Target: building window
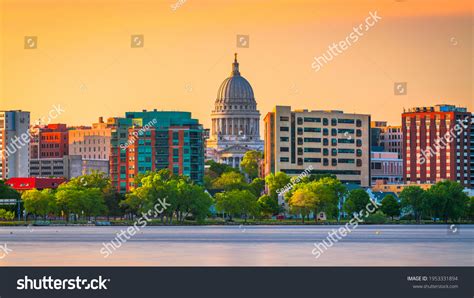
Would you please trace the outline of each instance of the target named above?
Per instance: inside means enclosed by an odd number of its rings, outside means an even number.
[[[289,162],[289,157],[280,157],[280,162]]]
[[[372,165],[372,169],[378,169],[378,170],[382,169],[382,164],[379,162],[373,162]]]
[[[321,142],[321,138],[304,138],[304,142],[306,143],[307,142],[312,142],[319,143]]]
[[[304,122],[316,123],[320,123],[321,122],[321,118],[308,117],[304,117]]]
[[[319,133],[321,132],[321,128],[308,127],[304,127],[304,132],[310,132]]]
[[[289,147],[280,147],[280,152],[289,152]]]
[[[297,154],[299,155],[303,155],[303,148],[299,147],[297,149]]]
[[[323,125],[327,126],[329,123],[329,122],[327,118],[323,118]]]
[[[319,158],[304,158],[304,162],[307,163],[320,163],[321,161],[321,159]]]
[[[289,137],[280,137],[280,141],[283,142],[288,142],[289,141]]]
[[[289,117],[285,116],[280,116],[280,121],[289,121]]]
[[[289,131],[289,127],[281,126],[280,129],[281,132],[288,132]]]

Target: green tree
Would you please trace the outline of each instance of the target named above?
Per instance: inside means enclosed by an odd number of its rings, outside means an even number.
[[[359,213],[361,210],[365,210],[366,206],[370,203],[370,198],[366,191],[362,189],[355,189],[351,191],[350,192],[343,206],[345,211],[351,216],[355,213]]]
[[[465,194],[463,190],[463,186],[459,183],[454,181],[446,180],[437,183],[430,188],[427,192],[430,198],[437,203],[434,210],[435,214],[440,216],[446,222],[450,219],[454,221],[460,219],[464,214],[468,207],[469,197]]]
[[[419,222],[422,216],[423,211],[424,207],[424,198],[426,197],[426,193],[423,189],[418,186],[408,186],[403,189],[399,196],[401,200],[401,207],[408,211],[413,213],[416,221]]]
[[[315,206],[316,208],[314,211],[315,216],[315,220],[317,220],[317,214],[322,211],[325,212],[328,217],[335,216],[338,214],[338,207],[339,199],[345,195],[347,191],[346,187],[337,179],[333,177],[329,176],[323,176],[319,179],[315,180],[306,184],[302,184],[302,187],[306,187],[314,193],[318,198],[319,203]]]
[[[210,166],[209,167],[208,172],[209,170],[209,175],[211,175],[213,179],[220,177],[223,173],[232,172],[240,173],[241,172],[237,169],[232,167],[226,164],[218,163],[212,160],[208,160],[210,161],[206,161],[206,165]]]
[[[474,220],[474,197],[470,197],[469,205],[469,209],[468,207],[466,214],[467,212],[466,217],[472,221]]]
[[[239,207],[238,205],[239,203],[237,195],[234,194],[234,192],[240,192],[237,190],[232,191],[219,193],[215,194],[216,210],[219,212],[225,212],[229,217],[232,221],[232,217],[239,212]]]
[[[188,177],[184,176],[173,175],[169,170],[165,169],[157,172],[150,172],[144,175],[137,177],[136,183],[138,186],[125,196],[125,200],[121,202],[121,206],[134,214],[138,214],[141,212],[147,212],[155,208],[155,206],[161,202],[166,202],[166,208],[160,208],[164,211],[158,215],[164,223],[165,216],[168,223],[172,223],[173,216],[180,222],[184,222],[187,216],[192,215],[197,221],[203,221],[208,214],[213,199],[208,195],[203,187],[196,184]]]
[[[212,200],[210,196],[205,192],[204,188],[198,185],[193,184],[187,179],[181,179],[178,183],[178,197],[176,210],[176,214],[178,221],[183,222],[186,217],[191,214],[199,221],[203,221],[209,213],[209,209],[212,204]]]
[[[69,187],[84,188],[97,188],[103,191],[107,189],[106,188],[110,187],[110,180],[105,173],[97,171],[93,171],[91,174],[79,176],[71,179],[67,184]]]
[[[216,189],[224,189],[225,191],[236,190],[241,190],[246,189],[248,185],[245,180],[245,178],[242,174],[234,172],[225,172],[218,178],[213,182],[213,187]]]
[[[20,199],[20,193],[6,184],[4,180],[0,180],[0,199]]]
[[[259,171],[259,164],[262,158],[262,153],[258,151],[252,150],[250,150],[245,153],[241,163],[240,166],[244,173],[248,175],[249,179],[252,180],[258,177]]]
[[[120,206],[119,203],[125,199],[125,195],[115,191],[107,191],[104,195],[104,202],[106,206],[107,212],[107,217],[114,216],[123,216],[123,210]]]
[[[394,216],[399,216],[400,214],[400,205],[396,198],[393,195],[389,194],[383,198],[381,207],[382,212],[388,216],[390,216],[393,221]]]
[[[258,213],[258,206],[256,196],[248,190],[232,190],[217,194],[216,195],[216,209],[220,212],[224,212],[228,214],[231,219],[233,215],[235,216],[239,215],[244,217],[246,222],[250,214],[256,216]]]
[[[265,180],[261,178],[255,178],[249,185],[249,190],[257,197],[259,197],[261,195],[265,188]]]
[[[9,220],[13,220],[15,217],[15,213],[12,211],[8,211],[4,209],[0,209],[0,219]]]
[[[68,220],[71,213],[75,214],[76,216],[83,215],[88,217],[102,215],[107,213],[107,207],[104,200],[105,195],[103,190],[108,186],[104,186],[103,189],[94,186],[100,186],[97,184],[86,184],[80,183],[80,179],[76,178],[69,182],[61,184],[58,188],[55,194],[57,210],[61,215],[65,215],[67,220]],[[87,177],[91,175],[86,175]]]
[[[307,188],[298,188],[292,195],[288,202],[290,207],[290,211],[295,214],[300,214],[302,217],[302,221],[304,224],[305,217],[309,216],[311,211],[317,209],[317,205],[320,203],[319,199],[312,191]]]
[[[265,217],[266,216],[271,216],[279,213],[280,211],[280,207],[278,203],[278,199],[267,195],[262,195],[258,200],[257,202],[259,207],[260,214]]]
[[[138,176],[135,181],[137,187],[133,188],[131,192],[126,195],[126,199],[121,202],[121,206],[126,209],[132,211],[132,213],[138,214],[141,212],[147,212],[152,209],[164,199],[171,206],[167,206],[159,216],[163,222],[166,216],[167,222],[171,224],[178,205],[178,185],[180,177],[172,174],[168,169],[164,169],[157,172],[149,172],[143,175]]]
[[[275,174],[272,173],[266,176],[265,181],[267,185],[269,191],[269,195],[274,198],[278,198],[278,192],[282,192],[286,185],[287,186],[290,182],[290,178],[286,173],[282,172],[278,172]]]
[[[28,190],[22,193],[22,200],[24,204],[24,207],[27,212],[32,214],[36,216],[38,215],[44,218],[50,213],[52,213],[56,211],[55,197],[52,190],[48,189],[43,189],[45,190],[40,191],[36,189],[31,189],[33,190]]]

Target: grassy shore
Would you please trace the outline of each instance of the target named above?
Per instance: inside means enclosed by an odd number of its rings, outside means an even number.
[[[164,224],[159,220],[152,220],[148,222],[147,226],[195,226],[218,225],[280,225],[344,225],[350,221],[345,219],[339,221],[333,220],[320,221],[316,222],[313,220],[303,222],[300,220],[273,220],[269,219],[259,220],[245,220],[237,219],[231,222],[226,222],[221,219],[208,219],[204,222],[188,221],[180,222],[174,221],[170,224]],[[447,224],[446,222],[442,221],[423,220],[418,223],[413,220],[388,220],[383,223],[367,223],[363,222],[358,224],[372,225],[375,224],[388,224],[392,225],[407,224]],[[95,222],[81,220],[73,222],[72,221],[68,222],[60,220],[54,220],[49,222],[49,226],[95,226]],[[33,221],[0,221],[0,226],[19,226],[42,225],[46,225]],[[132,226],[136,221],[128,220],[110,220],[110,226]],[[474,224],[474,221],[463,221],[455,223],[462,224]],[[453,222],[450,221],[447,223],[451,224]]]

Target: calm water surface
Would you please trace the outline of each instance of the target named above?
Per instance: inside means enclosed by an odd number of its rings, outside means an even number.
[[[100,252],[103,244],[112,241],[123,227],[0,227],[0,246],[6,244],[12,251],[5,255],[0,249],[0,266],[169,266],[474,266],[474,225],[462,225],[457,234],[449,234],[447,225],[372,225],[359,227],[346,237],[334,244],[317,259],[311,253],[315,243],[325,239],[330,231],[339,226],[208,226],[186,227],[144,227],[106,259]]]

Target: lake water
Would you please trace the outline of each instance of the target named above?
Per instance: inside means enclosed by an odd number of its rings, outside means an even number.
[[[106,258],[100,252],[103,244],[115,239],[116,233],[125,227],[0,227],[0,248],[4,245],[10,250],[7,254],[0,250],[0,266],[206,266],[474,266],[474,225],[461,225],[456,234],[448,233],[447,225],[371,225],[361,226],[326,250],[317,260],[312,253],[314,243],[325,239],[330,231],[339,226],[206,226],[184,227],[173,226],[145,227]]]

